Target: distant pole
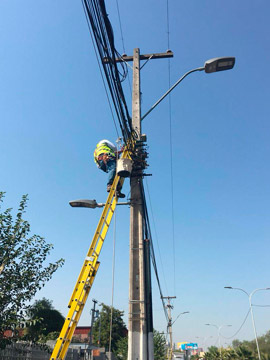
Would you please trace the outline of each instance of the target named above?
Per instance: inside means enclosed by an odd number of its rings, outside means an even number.
[[[98,301],[94,299],[92,300],[93,302],[93,308],[91,310],[91,325],[89,340],[89,359],[91,359],[91,352],[93,341],[93,327],[94,323],[95,315],[96,310],[95,309],[97,302]]]
[[[173,307],[170,302],[171,299],[175,299],[177,297],[175,296],[169,296],[167,297],[163,297],[163,299],[167,299],[168,303],[167,305],[168,311],[168,323],[167,328],[169,333],[170,341],[170,349],[168,355],[168,360],[171,360],[172,358],[173,346],[172,329],[172,320],[171,309],[173,309]]]

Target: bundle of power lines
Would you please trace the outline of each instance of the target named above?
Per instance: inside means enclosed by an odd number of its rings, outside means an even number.
[[[125,143],[130,138],[132,131],[131,121],[121,83],[127,77],[127,71],[126,64],[122,62],[116,62],[116,59],[120,57],[114,45],[114,37],[112,28],[106,12],[104,0],[82,0],[82,2],[86,16],[90,31],[95,41],[94,45],[99,57],[100,62],[102,65],[116,113]],[[122,73],[118,70],[117,63],[121,68]]]
[[[126,65],[123,61],[117,62],[116,59],[121,57],[115,48],[113,30],[107,15],[104,0],[81,0],[83,5],[94,47],[99,57],[99,61],[102,65],[116,113],[125,143],[132,137],[130,136],[136,137],[132,129],[132,125],[121,82],[124,81],[127,75],[127,70]],[[145,239],[149,239],[150,250],[150,254],[159,289],[161,299],[166,319],[168,322],[168,315],[161,288],[157,267],[153,245],[145,195],[142,180],[140,181],[141,189],[141,193],[143,201],[143,209],[144,233]],[[118,69],[117,64],[120,64],[122,70],[122,74]]]

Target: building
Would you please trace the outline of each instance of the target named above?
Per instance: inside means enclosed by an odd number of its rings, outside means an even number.
[[[90,339],[90,333],[91,327],[89,326],[77,326],[74,332],[73,339],[73,341],[77,342],[88,343],[89,343]]]

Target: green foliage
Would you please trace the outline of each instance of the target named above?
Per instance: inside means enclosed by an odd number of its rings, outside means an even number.
[[[238,354],[240,357],[242,351],[244,350],[244,354],[242,356],[243,359],[245,355],[247,358],[251,358],[249,353],[253,354],[253,359],[258,357],[257,352],[257,348],[255,340],[256,339],[249,341],[243,340],[245,341],[233,340],[232,345],[235,350]],[[261,335],[263,336],[258,337],[258,343],[260,351],[261,357],[261,358],[265,360],[269,360],[270,356],[270,331],[269,331],[265,333],[267,334]]]
[[[205,359],[208,360],[220,360],[218,359],[227,360],[231,360],[235,359],[244,360],[253,360],[257,359],[253,351],[249,350],[246,346],[242,345],[240,345],[240,346],[232,348],[225,349],[223,348],[219,349],[215,347],[210,347],[206,353],[205,354]],[[238,343],[236,342],[235,341],[234,345]]]
[[[210,346],[212,347],[209,347],[207,352],[205,354],[205,359],[207,360],[211,360],[220,359],[220,354],[218,348],[214,346]]]
[[[123,337],[117,341],[116,346],[115,354],[119,360],[127,360],[128,354],[128,337],[126,336],[124,337]]]
[[[164,334],[161,334],[155,330],[154,330],[153,334],[154,350],[154,360],[164,360],[166,357],[167,348],[166,345],[166,340],[164,336]],[[127,360],[128,352],[128,337],[126,336],[117,341],[115,353],[115,354],[119,360]]]
[[[48,335],[60,331],[64,323],[65,319],[60,312],[54,309],[50,300],[43,298],[42,300],[38,300],[28,309],[26,313],[28,317],[28,322],[30,325],[26,328],[26,332],[25,339],[33,341],[46,341]]]
[[[43,265],[52,248],[52,244],[47,244],[43,238],[37,235],[29,236],[30,232],[30,225],[23,217],[27,204],[27,195],[23,195],[17,214],[14,220],[11,213],[12,209],[7,209],[0,213],[0,347],[3,349],[10,340],[4,337],[4,331],[12,328],[14,335],[13,339],[16,340],[16,329],[24,319],[26,305],[45,284],[46,282],[50,280],[54,272],[64,263],[63,258],[46,266]],[[0,211],[3,200],[4,193],[0,191]]]
[[[165,358],[167,349],[166,344],[166,340],[164,334],[162,334],[154,330],[153,334],[154,350],[154,360],[164,360]]]
[[[248,360],[254,360],[255,358],[255,357],[252,351],[247,348],[248,347],[243,346],[239,346],[239,347],[235,349],[235,351],[237,359]]]
[[[114,353],[117,348],[117,342],[122,338],[126,336],[127,332],[126,326],[123,319],[124,312],[113,308],[112,317],[112,337],[111,348]],[[100,347],[104,347],[108,350],[109,349],[110,329],[111,309],[112,308],[102,303],[102,308],[100,312]],[[99,320],[94,323],[93,330],[93,337],[94,343],[98,344],[99,338]]]

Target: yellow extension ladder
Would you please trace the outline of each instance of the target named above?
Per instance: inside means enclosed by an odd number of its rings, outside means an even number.
[[[50,360],[64,360],[66,355],[74,333],[90,291],[100,264],[98,260],[107,232],[113,216],[118,199],[115,195],[117,186],[119,182],[123,185],[124,179],[116,175],[98,224],[97,228],[93,237],[91,245],[86,256],[79,276],[68,305],[69,310],[63,326],[52,353]],[[121,158],[130,158],[129,150],[126,147]]]

